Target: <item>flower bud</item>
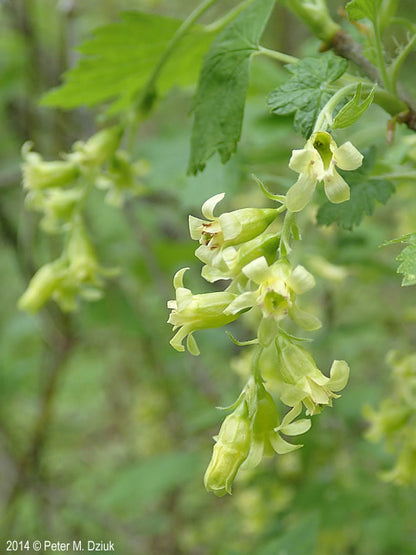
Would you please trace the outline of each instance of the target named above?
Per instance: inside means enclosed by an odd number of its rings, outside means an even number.
[[[227,493],[231,494],[231,487],[234,479],[241,465],[247,457],[250,449],[251,439],[250,420],[249,422],[247,408],[244,401],[232,414],[226,417],[221,427],[211,460],[204,476],[204,483],[207,491],[212,492],[218,496],[222,496]]]
[[[64,275],[64,262],[60,259],[58,260],[43,266],[37,271],[30,281],[29,286],[20,298],[18,302],[19,309],[34,313],[41,309],[43,306],[52,296],[59,285]]]

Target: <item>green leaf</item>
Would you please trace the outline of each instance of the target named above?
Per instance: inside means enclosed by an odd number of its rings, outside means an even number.
[[[335,222],[341,227],[351,231],[353,227],[359,225],[365,215],[370,215],[375,211],[376,202],[385,204],[393,193],[395,189],[392,183],[383,179],[372,178],[370,174],[374,164],[375,156],[375,148],[371,148],[365,156],[363,166],[354,172],[339,172],[349,184],[351,192],[351,196],[349,201],[338,204],[326,202],[319,208],[317,216],[317,221],[319,225],[324,225],[328,226]]]
[[[375,22],[377,15],[381,2],[381,0],[351,0],[346,6],[347,13],[350,20],[357,20],[362,19],[367,17],[373,22]]]
[[[156,15],[139,12],[126,12],[121,15],[121,21],[97,29],[92,39],[85,42],[78,49],[83,55],[75,67],[64,74],[64,84],[45,95],[42,100],[42,104],[68,109],[84,105],[91,106],[107,101],[115,101],[114,108],[121,109],[130,104],[146,84],[160,58],[180,25],[181,21]],[[174,85],[185,86],[196,82],[200,63],[214,35],[208,32],[201,26],[194,26],[178,45],[174,55],[166,64],[162,71],[158,84],[158,93],[164,93]]]
[[[207,160],[218,150],[222,163],[227,162],[236,149],[240,137],[246,96],[249,80],[251,56],[259,50],[259,41],[276,0],[256,0],[244,10],[218,35],[204,59],[194,105],[194,121],[191,142],[191,152],[188,172],[194,174],[204,169]]]
[[[403,274],[402,286],[416,285],[416,233],[412,233],[384,243],[383,246],[396,243],[408,244],[397,257],[396,260],[400,262],[400,264],[397,269],[397,273]]]
[[[351,100],[340,109],[331,126],[333,129],[340,128],[344,128],[350,126],[358,120],[370,106],[373,100],[375,91],[375,85],[373,88],[365,99],[361,103],[361,82],[357,86],[356,92]]]
[[[294,64],[286,66],[292,76],[287,82],[273,91],[268,98],[268,105],[273,114],[284,115],[295,113],[294,126],[306,139],[311,135],[315,122],[320,112],[333,94],[328,89],[328,85],[338,79],[346,70],[348,63],[347,61],[329,52],[317,57],[306,58]]]

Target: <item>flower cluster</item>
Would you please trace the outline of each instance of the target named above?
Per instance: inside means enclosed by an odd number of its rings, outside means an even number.
[[[123,201],[125,190],[135,194],[140,191],[140,185],[137,181],[137,176],[146,172],[145,163],[131,164],[126,153],[119,149],[123,129],[119,126],[113,126],[98,132],[85,142],[80,141],[74,144],[71,152],[63,156],[63,160],[49,162],[43,160],[39,154],[31,150],[32,144],[26,143],[23,147],[23,184],[26,191],[26,206],[42,214],[41,225],[45,232],[64,235],[64,245],[60,258],[41,267],[32,278],[26,291],[18,302],[21,309],[36,312],[51,298],[65,311],[72,311],[77,307],[79,298],[94,300],[100,298],[104,282],[103,278],[114,275],[114,270],[105,269],[98,262],[83,220],[83,207],[92,185],[107,189],[106,201],[119,206]]]
[[[231,322],[250,309],[257,324],[257,337],[245,344],[257,344],[251,361],[248,381],[239,398],[222,424],[205,477],[205,488],[219,496],[231,492],[232,483],[240,468],[251,468],[259,463],[264,455],[287,453],[301,446],[288,443],[282,436],[293,436],[306,432],[311,425],[310,420],[301,416],[303,409],[307,416],[317,415],[325,406],[330,406],[348,381],[349,367],[345,361],[333,361],[329,378],[321,372],[310,354],[299,344],[299,340],[288,334],[281,326],[289,320],[305,330],[314,330],[320,327],[320,319],[299,307],[298,297],[315,286],[314,276],[301,265],[292,266],[287,257],[290,234],[294,228],[292,212],[288,211],[281,227],[275,222],[283,208],[246,208],[214,216],[214,210],[225,194],[220,194],[208,199],[202,207],[203,219],[189,216],[190,236],[199,243],[195,254],[204,264],[201,274],[211,284],[223,279],[229,286],[219,291],[195,295],[183,283],[183,277],[188,268],[177,271],[174,280],[176,298],[167,303],[171,311],[168,321],[176,332],[170,343],[177,351],[184,351],[184,338],[189,352],[194,355],[200,354],[193,334],[198,330],[221,327]],[[278,383],[278,394],[282,403],[290,408],[280,424],[277,406],[271,394],[266,390],[262,376],[267,373],[269,381]]]
[[[18,305],[20,309],[34,313],[41,309],[49,299],[53,299],[65,313],[77,309],[79,297],[92,301],[101,298],[102,294],[103,278],[115,275],[118,270],[101,267],[98,262],[92,245],[81,224],[72,227],[68,234],[68,242],[60,258],[41,267],[32,278],[26,290],[20,298]]]

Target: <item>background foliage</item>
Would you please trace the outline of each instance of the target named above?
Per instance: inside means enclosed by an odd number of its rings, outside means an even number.
[[[325,323],[312,348],[320,367],[327,368],[334,355],[349,361],[352,371],[350,382],[336,406],[321,416],[306,438],[303,450],[267,461],[259,468],[238,478],[232,498],[214,498],[203,490],[202,479],[221,417],[214,406],[231,404],[242,386],[240,349],[229,342],[222,329],[206,332],[197,339],[204,357],[195,358],[172,351],[165,301],[173,296],[171,276],[180,267],[193,264],[191,283],[201,286],[186,225],[188,213],[198,215],[201,203],[216,192],[227,191],[231,208],[265,203],[249,175],[260,175],[272,190],[286,190],[295,180],[287,165],[291,148],[300,148],[303,140],[293,132],[291,115],[277,118],[269,114],[265,96],[287,78],[281,66],[269,60],[253,59],[240,148],[225,167],[215,156],[197,177],[186,176],[190,147],[190,110],[196,77],[181,67],[166,72],[162,88],[174,86],[136,133],[135,154],[148,160],[151,168],[143,195],[118,210],[103,203],[101,191],[93,194],[88,206],[88,219],[102,264],[122,268],[120,276],[113,278],[102,301],[85,305],[73,316],[64,316],[52,305],[35,317],[16,310],[16,303],[34,270],[58,250],[55,242],[37,230],[37,217],[25,210],[20,182],[20,146],[27,139],[34,141],[36,149],[52,159],[78,138],[88,137],[94,130],[94,111],[81,108],[70,111],[52,110],[38,102],[46,91],[59,83],[61,73],[73,65],[77,55],[73,49],[99,25],[115,22],[121,10],[136,9],[184,19],[194,6],[194,1],[104,0],[87,2],[44,0],[11,0],[0,3],[0,187],[1,275],[0,446],[2,539],[114,540],[117,553],[274,554],[413,554],[416,550],[414,491],[380,481],[378,473],[392,465],[390,453],[364,439],[363,405],[376,405],[390,387],[386,351],[410,352],[415,342],[416,318],[413,289],[401,289],[394,259],[401,245],[378,248],[384,241],[411,232],[416,213],[412,182],[403,182],[385,207],[371,199],[364,212],[375,211],[373,216],[333,214],[334,205],[323,206],[317,216],[324,226],[317,228],[313,211],[302,215],[307,244],[297,253],[321,279],[309,300]],[[270,46],[297,56],[316,53],[320,43],[280,4],[276,7],[264,38]],[[376,164],[403,157],[397,146],[386,147],[384,135],[388,117],[377,107],[371,107],[365,119],[337,136],[364,150],[369,141],[377,146]],[[399,7],[405,17],[416,17],[416,6],[409,0]],[[134,51],[129,51],[119,69],[131,71]],[[142,71],[153,68],[158,52],[143,61]],[[388,184],[379,189],[382,204],[389,198]],[[128,85],[117,80],[118,93],[129,95]],[[200,49],[192,55],[202,58],[204,44],[191,36]],[[363,195],[359,183],[352,183],[352,194]],[[241,337],[248,333],[241,323],[234,335]],[[334,15],[341,3],[330,2]],[[404,73],[410,87],[414,76]],[[214,20],[215,8],[205,19]],[[341,219],[342,226],[328,225]]]

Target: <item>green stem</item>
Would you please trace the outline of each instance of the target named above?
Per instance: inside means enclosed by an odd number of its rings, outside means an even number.
[[[259,345],[255,350],[253,354],[250,371],[253,378],[256,383],[263,383],[263,379],[260,370],[259,364],[260,358],[264,348],[263,347]]]
[[[281,239],[279,247],[279,254],[281,258],[286,257],[291,251],[290,243],[292,223],[293,223],[295,216],[293,212],[287,211],[284,218],[281,231]]]
[[[416,33],[408,42],[406,45],[396,58],[389,69],[390,78],[393,91],[396,91],[397,87],[397,83],[398,75],[400,69],[403,63],[412,50],[416,39]]]
[[[232,20],[236,18],[238,14],[251,4],[255,0],[245,0],[228,12],[223,16],[218,19],[205,27],[205,31],[209,33],[214,33],[219,31],[229,24]]]
[[[156,65],[144,89],[142,97],[142,103],[147,109],[152,105],[154,98],[155,85],[164,66],[172,54],[183,37],[192,26],[203,14],[206,11],[219,0],[204,0],[183,22],[172,38],[163,54]]]
[[[388,91],[393,93],[392,89],[384,57],[383,48],[380,30],[379,21],[378,15],[373,23],[375,43],[376,50],[377,64],[380,72],[384,87]]]
[[[326,131],[327,127],[332,124],[332,115],[333,111],[342,98],[348,95],[350,91],[355,90],[357,83],[352,83],[343,87],[336,92],[325,105],[318,116],[313,131],[313,133],[320,131]]]
[[[265,55],[269,57],[279,61],[283,63],[292,64],[298,62],[299,60],[298,58],[282,53],[278,51],[268,49],[261,46],[259,46],[259,50],[253,55]]]
[[[325,42],[330,42],[334,35],[339,31],[340,27],[332,19],[329,13],[325,0],[317,0],[305,2],[301,0],[288,0],[286,3],[287,7],[293,11],[298,17],[300,17],[316,36],[321,40]]]

